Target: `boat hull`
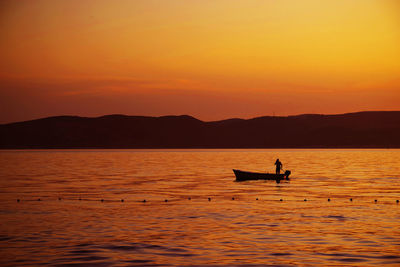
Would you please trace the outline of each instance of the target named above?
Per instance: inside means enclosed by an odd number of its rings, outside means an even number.
[[[283,174],[264,173],[260,173],[250,172],[233,169],[233,171],[236,177],[236,181],[258,180],[273,180],[277,181],[284,180],[289,180],[290,171],[287,171]]]

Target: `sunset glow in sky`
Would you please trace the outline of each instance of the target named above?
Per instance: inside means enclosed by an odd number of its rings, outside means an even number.
[[[0,1],[0,123],[58,115],[98,116],[107,114],[152,115],[188,114],[204,120],[215,120],[234,117],[248,118],[265,115],[288,115],[304,113],[341,113],[368,110],[400,110],[400,0],[140,0],[66,0],[47,0]]]

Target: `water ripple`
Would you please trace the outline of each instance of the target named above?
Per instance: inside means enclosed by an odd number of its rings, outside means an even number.
[[[395,200],[399,199],[400,185],[400,150],[196,150],[176,151],[172,150],[76,151],[0,151],[0,219],[1,223],[0,232],[1,266],[37,265],[70,266],[295,266],[337,265],[341,266],[398,264],[400,260],[398,253],[400,234],[398,230],[399,212]],[[259,171],[273,170],[273,163],[278,156],[286,167],[292,170],[292,180],[280,184],[270,181],[235,182],[231,168]]]

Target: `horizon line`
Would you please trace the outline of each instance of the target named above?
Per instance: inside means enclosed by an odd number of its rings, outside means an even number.
[[[363,111],[350,112],[340,113],[304,113],[289,115],[264,115],[253,117],[247,118],[243,118],[235,117],[217,120],[209,120],[209,121],[198,119],[197,117],[187,114],[173,114],[156,116],[144,115],[129,115],[117,113],[94,116],[69,115],[57,115],[44,117],[40,117],[35,119],[24,120],[4,123],[0,123],[0,125],[5,125],[35,121],[48,119],[51,118],[70,117],[92,119],[96,119],[106,117],[116,116],[131,117],[156,118],[175,117],[189,117],[197,120],[203,122],[217,122],[231,120],[250,120],[267,117],[284,118],[294,117],[315,115],[320,116],[337,116],[354,114],[367,113],[377,113],[396,112],[400,112],[400,110],[365,110]]]

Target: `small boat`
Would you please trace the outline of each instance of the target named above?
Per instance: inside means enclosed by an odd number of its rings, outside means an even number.
[[[236,181],[258,180],[274,180],[278,182],[278,183],[282,180],[289,180],[289,175],[292,173],[288,170],[286,170],[285,173],[281,174],[267,173],[259,173],[244,171],[233,169],[233,171],[236,177]]]

